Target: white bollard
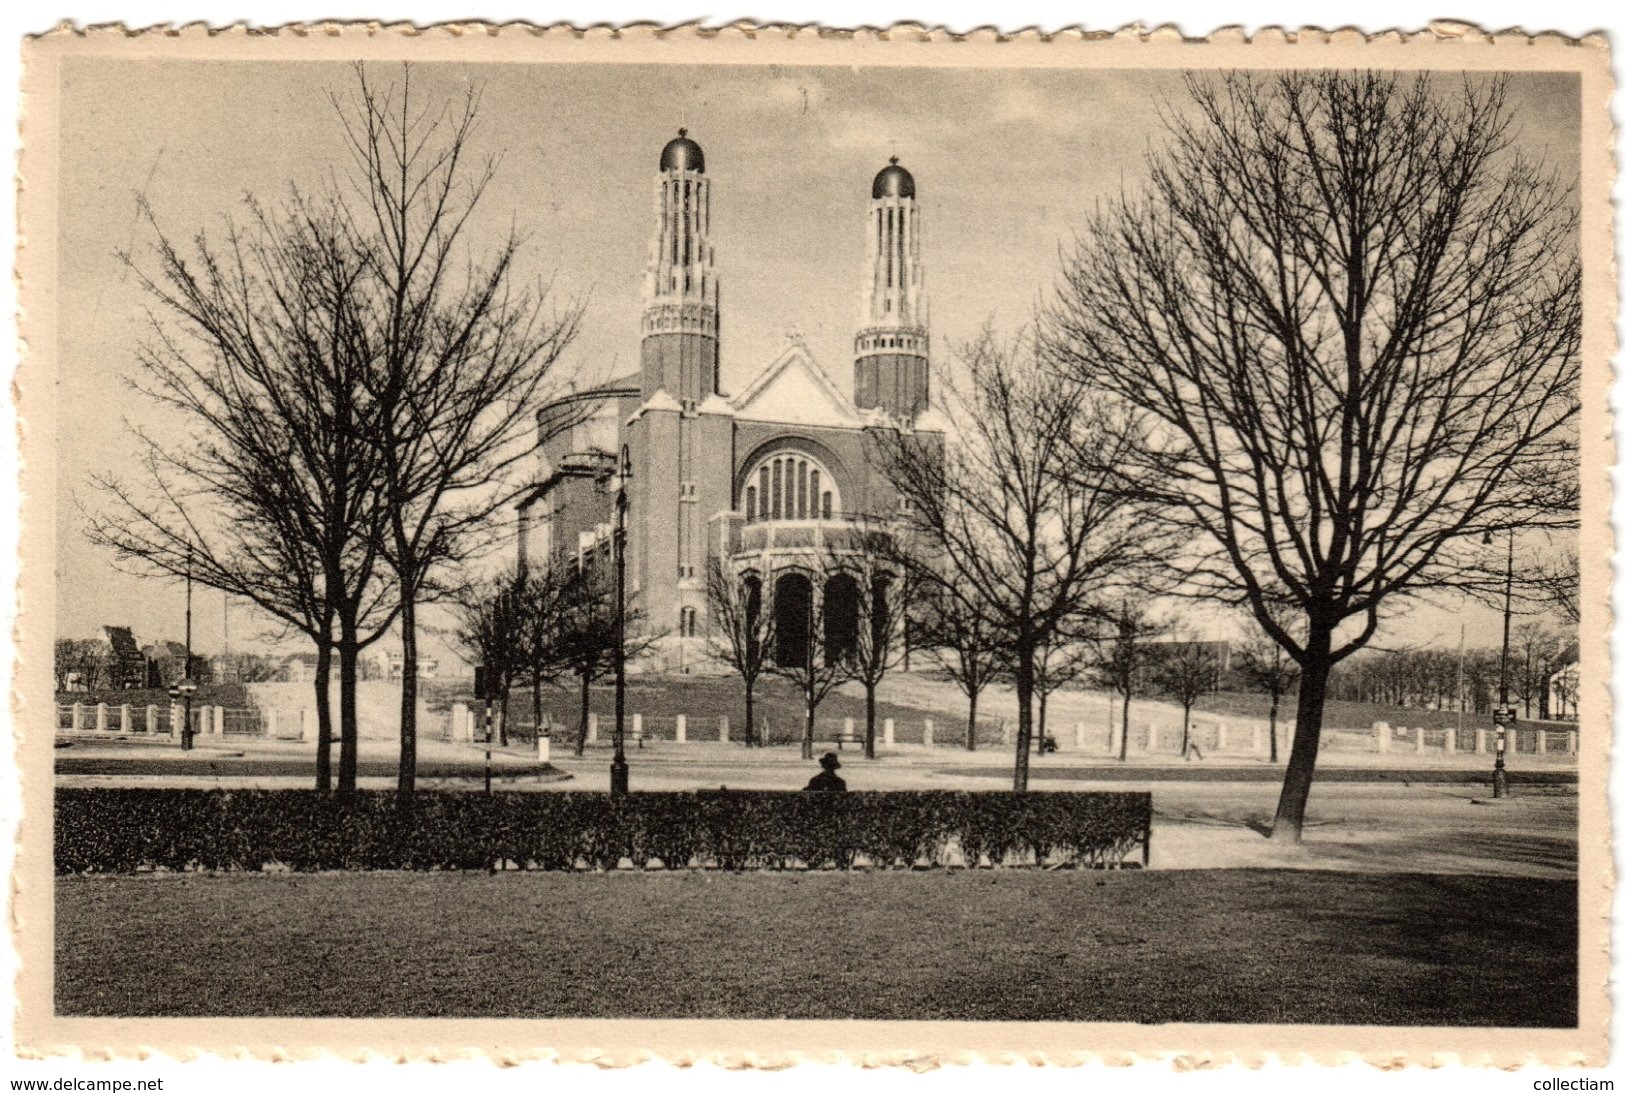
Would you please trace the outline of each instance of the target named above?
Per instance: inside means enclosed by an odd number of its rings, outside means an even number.
[[[132,718],[131,707],[128,703],[120,705],[120,732],[124,734],[129,734],[132,730]]]
[[[675,742],[680,743],[686,743],[687,737],[686,729],[687,725],[686,715],[680,714],[675,716]]]
[[[105,703],[98,703],[95,708],[95,729],[98,731],[106,731],[108,726],[107,715],[107,708]]]
[[[537,750],[537,758],[540,763],[546,763],[550,762],[550,736],[543,734],[537,736],[536,740]]]
[[[1537,730],[1536,743],[1536,753],[1542,755],[1546,754],[1548,742],[1547,730],[1541,729]]]
[[[1517,743],[1518,739],[1517,733],[1515,729],[1509,728],[1506,733],[1506,753],[1510,755],[1517,753],[1518,749]]]
[[[641,714],[632,714],[632,738],[641,745],[643,738],[643,720]]]
[[[729,718],[725,715],[719,716],[719,742],[724,743],[729,742]]]
[[[1217,724],[1217,741],[1215,751],[1222,752],[1226,750],[1227,742],[1227,724],[1220,720]]]
[[[1392,739],[1392,727],[1387,721],[1378,721],[1373,723],[1373,728],[1377,741],[1377,754],[1387,754],[1390,750]]]
[[[1444,748],[1446,754],[1455,754],[1457,747],[1456,731],[1452,729],[1446,729]]]
[[[177,737],[181,735],[184,727],[184,714],[183,707],[178,703],[173,703],[170,708],[170,735]]]
[[[587,740],[588,744],[597,742],[598,736],[598,715],[589,713],[587,720]]]
[[[922,734],[923,746],[929,748],[933,746],[934,724],[931,718],[925,719]]]
[[[217,736],[224,736],[224,707],[219,705],[213,706],[213,734]]]
[[[842,734],[843,738],[849,739],[854,736],[854,719],[849,717],[843,719],[843,725]]]
[[[83,708],[80,703],[76,702],[71,705],[71,717],[70,726],[73,731],[82,731],[83,727]]]
[[[1475,744],[1474,748],[1475,754],[1482,755],[1487,753],[1487,732],[1483,729],[1475,729]]]
[[[158,707],[150,704],[146,708],[145,727],[148,734],[156,735],[159,731],[158,726]]]
[[[1414,729],[1415,735],[1415,750],[1418,755],[1423,754],[1425,750],[1426,738],[1426,732],[1423,727],[1419,726]]]
[[[890,747],[895,744],[895,730],[894,719],[890,718],[886,718],[883,722],[883,742],[885,746]]]

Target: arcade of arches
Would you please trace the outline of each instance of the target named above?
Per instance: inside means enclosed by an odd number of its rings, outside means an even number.
[[[824,582],[820,598],[816,600],[814,582],[807,573],[789,570],[774,578],[772,596],[774,643],[772,658],[780,666],[805,665],[816,644],[815,628],[821,620],[823,663],[828,664],[851,660],[857,652],[863,597],[857,578],[850,573],[836,572]],[[884,579],[877,583],[873,600],[877,608],[872,623],[880,633],[887,625],[887,583]],[[748,609],[752,616],[761,610],[762,588],[760,577],[749,575],[745,579]]]

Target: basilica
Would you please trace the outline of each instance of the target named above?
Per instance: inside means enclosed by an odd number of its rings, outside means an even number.
[[[775,610],[796,613],[817,600],[831,629],[855,633],[857,621],[838,574],[819,587],[799,560],[839,545],[842,529],[895,514],[898,505],[877,457],[877,430],[913,432],[938,445],[946,425],[931,404],[930,340],[923,277],[920,207],[915,179],[895,158],[872,179],[865,222],[866,260],[853,274],[859,302],[852,343],[853,395],[849,398],[795,336],[736,394],[720,390],[719,305],[721,278],[710,239],[712,183],[701,146],[682,129],[661,151],[654,183],[655,225],[644,276],[639,371],[552,403],[537,412],[543,448],[535,484],[518,509],[520,564],[561,564],[607,546],[614,506],[606,502],[605,477],[623,467],[628,473],[627,591],[638,625],[659,636],[657,666],[684,671],[706,661],[707,568],[715,558],[742,580],[772,572]],[[806,625],[788,617],[779,621],[780,635],[804,634]]]

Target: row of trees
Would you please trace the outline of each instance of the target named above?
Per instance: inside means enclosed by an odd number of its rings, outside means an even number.
[[[1580,279],[1572,188],[1522,153],[1505,81],[1469,75],[1447,85],[1426,74],[1327,71],[1191,77],[1185,107],[1173,106],[1143,187],[1106,204],[1083,226],[1031,336],[1003,345],[988,334],[966,349],[966,376],[945,407],[960,430],[945,455],[903,433],[885,459],[908,521],[931,549],[908,572],[1009,646],[1020,713],[1014,787],[1024,789],[1044,649],[1062,648],[1112,621],[1114,605],[1172,592],[1243,610],[1298,672],[1297,726],[1273,826],[1276,837],[1300,838],[1334,668],[1370,644],[1395,603],[1448,589],[1492,594],[1506,537],[1572,528],[1577,508],[1574,416],[1578,407]],[[1572,559],[1554,567],[1548,597],[1575,605]],[[1121,648],[1133,647],[1135,624],[1119,622]]]
[[[575,333],[578,312],[570,305],[550,312],[544,288],[519,283],[520,237],[511,231],[482,253],[479,209],[496,161],[473,156],[479,93],[425,104],[409,69],[382,87],[358,65],[352,93],[331,97],[349,155],[315,190],[293,189],[275,205],[248,198],[244,218],[181,245],[141,206],[154,240],[150,254],[121,256],[151,298],[151,336],[139,351],[137,389],[168,413],[162,427],[135,430],[143,447],[140,475],[99,479],[103,503],[87,512],[90,536],[140,572],[191,578],[251,602],[283,628],[314,643],[318,789],[354,790],[357,752],[356,681],[359,654],[388,633],[398,633],[403,653],[399,790],[409,797],[415,786],[418,608],[455,593],[470,562],[494,544],[493,519],[515,496],[514,469],[533,452],[532,411],[550,392],[556,364]],[[340,699],[336,719],[330,707],[328,683],[337,670]],[[329,741],[336,720],[340,750],[335,778]]]

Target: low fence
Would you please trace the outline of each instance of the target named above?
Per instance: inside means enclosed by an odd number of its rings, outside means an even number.
[[[1333,728],[1322,731],[1321,752],[1406,756],[1486,755],[1495,749],[1494,729],[1410,727],[1375,721],[1368,729]],[[55,726],[59,732],[180,738],[184,706],[85,704],[57,705]],[[313,709],[192,706],[193,731],[196,735],[314,741],[317,721]],[[630,713],[626,740],[635,747],[705,743],[743,743],[743,725],[724,716],[651,715]],[[1188,738],[1194,754],[1201,756],[1267,756],[1271,748],[1268,723],[1247,719],[1222,719],[1196,714],[1191,719]],[[876,724],[876,744],[881,747],[966,747],[966,723],[926,718],[915,720],[884,718]],[[1047,729],[1057,751],[1083,756],[1114,757],[1122,752],[1121,726],[1116,719],[1106,723],[1051,724]],[[1575,756],[1579,748],[1574,725],[1548,722],[1516,725],[1506,733],[1507,754]],[[1128,755],[1179,757],[1184,753],[1185,729],[1180,720],[1130,716]],[[485,740],[483,712],[459,703],[447,714],[420,719],[419,732],[424,738],[476,743]],[[862,721],[850,717],[815,719],[814,741],[817,746],[861,746],[866,728]],[[758,740],[770,746],[800,744],[804,725],[761,719],[755,727]],[[1015,724],[1003,719],[977,725],[977,747],[994,748],[1014,746]],[[544,713],[543,728],[558,742],[574,742],[579,729],[577,720],[556,720]],[[587,744],[608,742],[613,724],[591,713],[586,728]],[[1292,746],[1293,724],[1284,720],[1276,726],[1277,750],[1284,755]],[[500,726],[493,720],[493,737],[500,735]]]

